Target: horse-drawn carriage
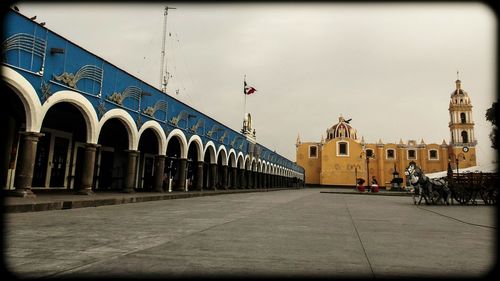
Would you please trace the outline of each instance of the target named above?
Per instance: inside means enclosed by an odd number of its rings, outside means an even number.
[[[498,173],[467,172],[469,173],[449,173],[447,177],[448,185],[450,188],[454,200],[461,204],[469,204],[467,203],[477,204],[477,199],[483,200],[484,204],[489,205],[496,204],[496,198],[499,192],[498,183]]]
[[[413,200],[414,204],[421,204],[422,200],[427,204],[434,204],[443,203],[447,205],[452,204],[456,201],[460,204],[469,204],[467,203],[477,204],[478,199],[483,200],[484,204],[491,205],[496,204],[496,199],[499,194],[498,181],[498,173],[484,173],[478,172],[460,173],[455,173],[449,172],[447,176],[442,178],[434,179],[427,177],[419,167],[413,162],[411,162],[405,173],[407,177],[408,184],[414,187]]]

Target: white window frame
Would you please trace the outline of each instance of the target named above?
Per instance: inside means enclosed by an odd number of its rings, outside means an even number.
[[[317,145],[310,145],[308,148],[308,154],[309,158],[318,158],[319,151],[317,150],[319,150]],[[311,148],[314,147],[316,148],[316,156],[311,156]]]
[[[345,141],[339,141],[337,142],[336,143],[336,156],[339,157],[349,157],[350,153],[350,147],[349,142]],[[346,144],[346,148],[347,152],[346,154],[340,154],[340,144]]]
[[[431,149],[429,150],[428,151],[428,159],[434,161],[439,161],[440,157],[439,159],[439,151],[436,149]],[[431,151],[435,151],[436,153],[436,158],[431,158]]]
[[[396,150],[391,148],[387,148],[389,149],[386,149],[385,155],[386,160],[395,160],[396,158]],[[393,151],[393,157],[391,158],[390,159],[388,154],[390,153],[388,153],[390,150]]]
[[[418,154],[416,149],[408,149],[407,152],[407,160],[418,160]],[[410,151],[414,151],[415,153],[415,157],[411,158],[410,157],[409,153]]]

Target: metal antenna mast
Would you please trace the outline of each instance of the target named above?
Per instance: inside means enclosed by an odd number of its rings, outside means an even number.
[[[167,27],[167,20],[168,10],[171,9],[177,9],[175,8],[166,6],[165,9],[164,15],[163,36],[162,44],[160,74],[160,88],[162,92],[166,93],[166,88],[168,81],[169,77],[169,73],[166,69],[165,56],[165,46]]]

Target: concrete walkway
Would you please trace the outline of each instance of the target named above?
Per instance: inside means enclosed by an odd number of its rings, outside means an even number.
[[[25,197],[3,196],[4,212],[9,213],[29,212],[40,211],[57,210],[112,205],[162,200],[185,198],[226,194],[254,192],[265,192],[283,190],[283,188],[270,188],[268,189],[240,189],[195,191],[185,192],[178,191],[161,193],[157,192],[137,192],[133,193],[111,192],[104,192],[100,191],[90,195],[78,195],[69,190],[54,190],[34,191],[37,197]]]
[[[25,198],[9,196],[3,196],[4,213],[10,213],[29,212],[40,211],[70,209],[74,208],[93,207],[121,204],[173,199],[207,196],[236,193],[259,192],[264,192],[284,190],[284,188],[262,188],[258,189],[239,189],[217,190],[211,190],[183,192],[178,191],[161,193],[155,192],[140,192],[132,193],[110,192],[96,192],[92,195],[76,195],[73,191],[65,190],[53,190],[35,191],[37,197],[33,198]],[[389,192],[382,190],[378,193],[360,193],[351,188],[327,188],[320,191],[326,193],[345,193],[365,195],[383,195],[410,196],[405,192]],[[290,189],[298,189],[296,188],[287,188]]]
[[[40,212],[9,213],[4,215],[4,257],[7,270],[19,277],[60,277],[64,278],[125,277],[145,278],[150,277],[346,277],[374,278],[395,277],[484,277],[496,263],[496,209],[491,206],[414,206],[409,196],[364,196],[348,193],[326,193],[329,189],[310,188],[269,192],[251,192],[116,205]]]

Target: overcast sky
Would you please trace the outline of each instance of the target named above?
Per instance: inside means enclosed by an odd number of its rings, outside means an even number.
[[[173,3],[115,4],[40,4],[20,2],[16,4],[22,14],[30,17],[36,15],[39,22],[46,22],[46,27],[152,85],[159,87],[161,49],[164,6],[176,7],[168,14],[167,67],[173,75],[168,88],[171,95],[237,131],[241,129],[244,112],[243,78],[258,91],[246,99],[246,111],[251,113],[258,142],[295,162],[295,144],[298,133],[302,141],[319,141],[329,127],[338,122],[338,117],[352,118],[351,124],[367,142],[399,143],[400,139],[438,143],[450,141],[448,107],[458,70],[463,89],[468,92],[472,102],[479,165],[490,163],[497,158],[488,137],[492,125],[484,119],[485,113],[497,97],[495,78],[496,74],[497,22],[493,11],[479,3],[403,4],[290,3],[260,4],[245,3],[229,4]]]

